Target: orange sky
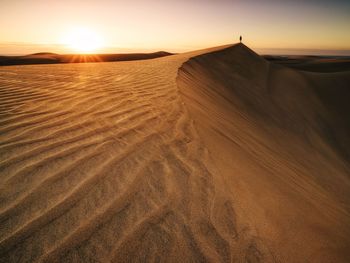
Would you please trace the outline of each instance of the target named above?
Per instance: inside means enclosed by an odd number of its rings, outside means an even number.
[[[265,1],[259,0],[244,1],[240,0],[179,0],[175,1],[167,0],[131,0],[127,1],[115,0],[62,0],[58,1],[48,0],[0,0],[0,54],[24,54],[43,51],[63,53],[70,53],[75,52],[63,40],[77,27],[87,28],[103,40],[103,44],[96,52],[101,53],[138,52],[162,50],[178,52],[237,42],[238,36],[242,34],[247,45],[258,50],[269,50],[275,48],[283,50],[288,49],[328,50],[350,50],[350,36],[349,32],[350,18],[350,1],[300,0],[289,0],[285,1],[269,0]]]

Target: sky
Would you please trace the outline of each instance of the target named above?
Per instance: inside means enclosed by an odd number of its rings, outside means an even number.
[[[68,39],[74,35],[77,29],[87,30],[92,35],[98,37],[99,45],[93,52],[100,53],[148,52],[163,50],[174,52],[181,52],[238,42],[239,35],[243,35],[243,42],[248,46],[263,53],[282,53],[287,50],[301,51],[308,53],[321,53],[327,51],[336,54],[350,55],[350,0],[284,0],[125,0],[0,0],[0,54],[25,54],[44,51],[62,53],[75,53]]]

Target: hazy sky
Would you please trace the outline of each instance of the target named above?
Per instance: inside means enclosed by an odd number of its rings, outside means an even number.
[[[281,48],[343,50],[350,50],[350,0],[285,0],[181,0],[34,0],[0,0],[0,54],[37,52],[39,51],[70,52],[62,43],[66,35],[75,27],[84,27],[96,33],[103,39],[104,47],[99,52],[143,51],[162,50],[178,52],[237,42],[239,35],[242,34],[246,44],[253,48]]]

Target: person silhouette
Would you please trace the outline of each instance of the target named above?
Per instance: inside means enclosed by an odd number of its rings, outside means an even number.
[[[242,41],[242,36],[240,36],[240,44]]]

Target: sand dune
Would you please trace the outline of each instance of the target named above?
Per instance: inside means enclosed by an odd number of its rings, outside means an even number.
[[[128,62],[0,67],[0,262],[295,262],[345,262],[349,259],[350,229],[349,200],[349,128],[347,99],[338,100],[339,93],[330,88],[336,83],[339,91],[346,94],[350,76],[347,72],[322,75],[302,73],[269,63],[242,45],[220,47],[150,60]]]
[[[337,72],[350,71],[350,57],[328,56],[277,56],[265,55],[264,58],[277,64],[278,64],[296,69],[304,71],[315,72],[322,72],[326,73],[333,72]]]
[[[349,94],[350,72],[329,74],[302,73],[267,62],[242,44],[231,48],[193,58],[181,68],[178,79],[179,87],[191,116],[194,120],[199,134],[208,148],[211,157],[223,178],[225,184],[217,188],[228,188],[231,192],[230,196],[234,202],[238,218],[256,230],[259,240],[268,247],[277,260],[284,262],[349,262],[350,222],[349,133]]]

